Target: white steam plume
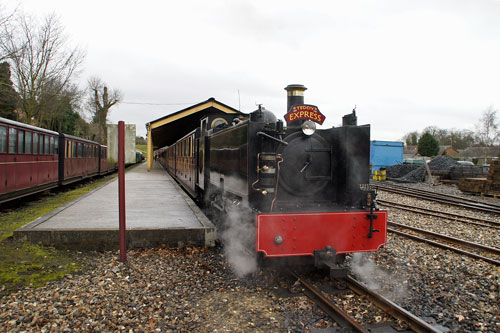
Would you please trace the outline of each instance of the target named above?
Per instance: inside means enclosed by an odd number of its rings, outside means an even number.
[[[237,276],[241,278],[256,271],[258,266],[257,263],[257,256],[255,250],[255,242],[256,238],[254,221],[249,221],[248,215],[244,213],[249,211],[238,206],[239,209],[230,209],[230,210],[225,218],[223,231],[221,237],[223,241],[225,255],[232,269]]]
[[[395,276],[388,273],[377,267],[375,263],[364,253],[354,253],[352,258],[351,265],[352,271],[360,281],[364,283],[368,288],[376,290],[386,297],[397,302],[403,300],[407,294],[407,281],[404,276]]]

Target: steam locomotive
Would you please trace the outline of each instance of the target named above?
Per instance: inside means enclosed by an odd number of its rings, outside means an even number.
[[[188,192],[210,211],[222,214],[238,210],[238,217],[226,219],[226,227],[242,222],[248,224],[256,234],[251,248],[265,258],[296,258],[312,262],[318,267],[327,268],[332,276],[343,276],[346,271],[342,265],[346,253],[376,251],[386,243],[387,212],[377,208],[374,191],[369,188],[370,125],[358,126],[355,111],[343,117],[343,126],[335,128],[316,129],[316,123],[322,124],[325,118],[316,106],[304,104],[304,92],[307,88],[302,85],[290,85],[285,88],[288,96],[288,112],[285,116],[287,126],[271,112],[260,106],[251,114],[238,116],[223,114],[210,115],[200,119],[200,126],[173,144],[158,151],[160,163]]]

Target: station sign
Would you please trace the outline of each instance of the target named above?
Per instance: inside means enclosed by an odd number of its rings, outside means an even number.
[[[310,120],[319,124],[322,125],[326,117],[320,112],[317,106],[311,105],[295,105],[290,108],[288,113],[284,117],[288,124],[298,120]]]

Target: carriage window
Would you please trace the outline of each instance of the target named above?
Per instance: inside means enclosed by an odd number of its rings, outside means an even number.
[[[33,153],[38,154],[39,149],[39,134],[37,133],[33,133]]]
[[[14,153],[16,152],[17,140],[17,129],[13,128],[9,128],[9,153]]]
[[[31,153],[32,151],[32,132],[25,132],[25,152],[27,153]]]
[[[55,153],[55,139],[52,135],[50,138],[50,153],[53,154]]]
[[[78,157],[83,157],[83,145],[84,144],[80,143],[78,145]]]
[[[72,157],[77,157],[77,143],[75,142],[73,142],[72,147]]]
[[[59,138],[57,138],[59,137],[55,138],[55,149],[54,153],[57,154],[59,153]]]
[[[44,145],[44,154],[49,154],[50,152],[50,146],[49,137],[47,136],[45,136]]]
[[[39,153],[42,154],[44,153],[44,135],[40,134],[39,137]]]
[[[24,146],[25,140],[25,132],[23,130],[19,130],[18,133],[18,153],[24,153],[25,151]]]
[[[3,126],[0,126],[0,151],[1,153],[5,153],[7,150],[7,128]]]

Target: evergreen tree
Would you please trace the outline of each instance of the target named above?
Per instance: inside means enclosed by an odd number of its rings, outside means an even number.
[[[0,65],[0,117],[9,118],[7,119],[17,120],[17,116],[15,112],[14,112],[17,106],[18,100],[18,96],[17,92],[13,89],[13,84],[10,77],[11,77],[10,65],[6,62],[2,62]]]
[[[425,132],[420,138],[419,142],[418,143],[418,153],[423,156],[427,156],[429,157],[436,156],[439,151],[439,144],[435,137],[431,134],[429,132]]]

